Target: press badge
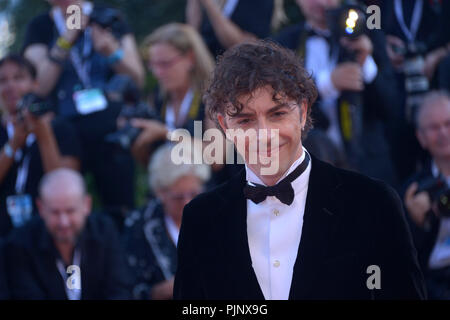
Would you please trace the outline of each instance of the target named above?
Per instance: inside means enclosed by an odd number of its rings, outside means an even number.
[[[25,224],[31,218],[33,209],[31,196],[28,194],[24,194],[22,195],[16,195],[7,197],[7,211],[10,217],[12,223],[14,227],[19,227]]]
[[[106,98],[100,89],[86,89],[79,91],[75,92],[73,96],[76,107],[78,113],[84,115],[103,110],[107,107],[107,102]]]

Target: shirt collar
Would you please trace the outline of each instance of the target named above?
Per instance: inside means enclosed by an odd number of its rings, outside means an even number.
[[[258,184],[266,186],[266,185],[245,163],[246,176],[246,180],[251,184]],[[277,182],[278,183],[279,182],[292,172],[299,165],[300,165],[305,158],[305,152],[307,152],[307,150],[303,147],[302,146],[303,151],[301,156],[296,160]]]

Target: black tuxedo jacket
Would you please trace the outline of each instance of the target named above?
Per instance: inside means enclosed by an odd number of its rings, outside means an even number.
[[[42,220],[37,216],[23,227],[16,230],[12,233],[6,245],[6,260],[8,280],[12,299],[29,300],[60,300],[67,299],[65,285],[56,265],[56,259],[60,257]],[[130,288],[130,278],[120,244],[118,234],[112,222],[106,217],[91,214],[88,218],[83,231],[79,238],[78,245],[81,249],[81,260],[80,264],[81,276],[82,300],[113,299],[131,299]]]
[[[339,169],[325,163],[312,156],[312,163],[301,237],[290,290],[289,299],[421,299],[426,297],[422,274],[417,261],[417,256],[404,215],[401,202],[395,191],[384,183],[352,172]],[[175,279],[174,299],[264,299],[253,269],[248,243],[246,219],[246,201],[242,191],[246,182],[244,169],[231,180],[211,191],[198,196],[185,207],[178,245],[178,267]],[[367,273],[367,267],[377,265],[380,269],[381,289],[369,290],[366,283],[372,273]]]

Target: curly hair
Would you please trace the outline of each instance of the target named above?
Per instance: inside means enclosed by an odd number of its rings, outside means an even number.
[[[250,94],[256,90],[266,86],[273,87],[273,101],[287,98],[296,101],[299,105],[303,102],[307,103],[306,123],[302,136],[306,137],[307,133],[312,127],[311,108],[317,97],[317,89],[311,77],[304,68],[301,60],[294,52],[268,40],[260,40],[243,43],[228,50],[219,58],[211,80],[203,98],[206,108],[206,112],[219,128],[217,114],[227,114],[232,117],[240,113],[244,106],[238,101],[240,97]]]

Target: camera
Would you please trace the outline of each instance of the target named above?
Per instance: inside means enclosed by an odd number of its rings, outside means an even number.
[[[28,93],[22,97],[22,98],[18,103],[17,107],[20,119],[23,119],[23,113],[26,109],[34,116],[38,117],[50,111],[53,111],[53,107],[44,99],[32,93]]]
[[[143,130],[135,127],[131,125],[131,120],[136,118],[145,119],[149,119],[158,120],[158,116],[155,111],[151,109],[149,105],[143,102],[141,102],[134,106],[124,106],[119,116],[127,121],[122,128],[117,131],[106,136],[106,141],[112,143],[116,144],[120,146],[126,150],[130,149],[136,139]]]
[[[353,1],[346,1],[343,5],[334,9],[330,9],[326,11],[326,16],[328,28],[331,32],[331,39],[333,43],[339,45],[337,63],[350,62],[356,62],[356,52],[340,45],[340,38],[346,38],[352,40],[356,39],[366,33],[366,16],[364,8]],[[347,90],[342,92],[338,100],[338,108],[339,122],[345,149],[348,156],[348,160],[351,166],[356,168],[360,166],[359,162],[362,157],[362,153],[361,149],[363,130],[363,98],[361,92]]]
[[[140,98],[140,91],[130,77],[123,75],[115,75],[109,82],[104,91],[110,102],[121,104],[122,109],[118,117],[125,120],[124,126],[117,131],[109,134],[105,137],[106,141],[121,146],[123,149],[128,150],[142,131],[142,129],[131,126],[131,120],[137,118],[159,120],[159,117],[155,110],[145,103]]]
[[[90,16],[90,22],[98,25],[104,29],[109,29],[116,38],[116,39],[120,39],[121,35],[121,27],[124,20],[121,14],[118,10],[111,8],[102,8],[98,9],[94,9]]]
[[[406,118],[408,122],[414,124],[414,122],[418,106],[421,104],[425,94],[429,89],[429,82],[427,78],[423,73],[424,63],[424,59],[427,49],[425,44],[421,42],[415,42],[407,44],[406,48],[394,46],[392,46],[393,51],[396,53],[404,56],[403,70],[404,78],[404,87],[407,95],[406,100]]]
[[[425,191],[428,193],[430,198],[432,202],[437,204],[438,211],[440,215],[446,217],[450,217],[450,188],[447,183],[445,178],[441,175],[437,177],[431,177],[418,182],[419,186],[415,194]]]

